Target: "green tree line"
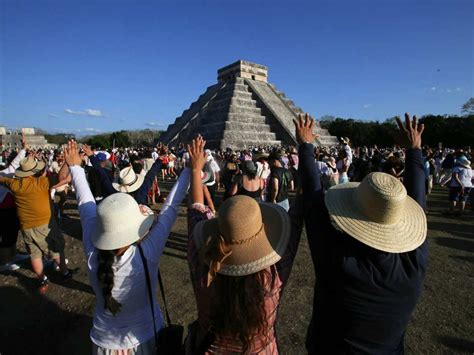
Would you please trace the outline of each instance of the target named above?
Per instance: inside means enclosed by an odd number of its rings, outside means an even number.
[[[349,137],[354,146],[371,146],[375,144],[380,147],[391,146],[395,144],[394,135],[397,129],[396,125],[395,118],[390,118],[383,122],[336,118],[326,116],[321,118],[321,126],[327,129],[331,135],[339,137]],[[443,143],[443,146],[460,148],[474,145],[474,113],[462,116],[452,115],[425,115],[420,118],[420,122],[424,123],[425,129],[423,136],[423,143],[433,147],[438,146],[439,143]]]

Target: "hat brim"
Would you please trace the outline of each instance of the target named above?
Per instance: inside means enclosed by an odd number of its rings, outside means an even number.
[[[145,178],[141,175],[137,174],[137,180],[131,185],[124,185],[116,183],[112,183],[114,189],[120,192],[129,193],[133,192],[139,189],[143,183]]]
[[[105,231],[99,223],[96,224],[91,234],[91,242],[97,249],[106,250],[114,250],[133,244],[145,236],[149,231],[154,221],[154,215],[149,215],[135,221],[135,223],[128,221],[119,228],[112,231]]]
[[[42,171],[45,167],[45,163],[42,161],[38,161],[36,166],[35,169],[29,171],[25,171],[21,170],[21,168],[16,169],[15,174],[16,177],[25,177],[32,176]]]
[[[362,212],[358,210],[356,201],[354,200],[355,192],[360,183],[348,182],[350,183],[341,184],[334,186],[328,190],[325,199],[325,204],[329,213],[332,222],[341,230],[362,243],[378,250],[391,253],[400,253],[412,251],[422,244],[425,241],[427,233],[427,222],[425,213],[419,204],[412,197],[407,196],[404,208],[399,222],[390,225],[377,223],[370,221]]]
[[[278,262],[282,258],[287,247],[290,236],[291,227],[291,223],[289,215],[284,209],[277,205],[268,203],[259,203],[262,215],[262,219],[264,227],[264,232],[257,238],[249,243],[228,245],[232,249],[232,253],[228,258],[224,260],[218,273],[230,276],[246,276],[261,271]],[[218,218],[202,221],[194,227],[193,235],[198,251],[207,243],[209,238],[216,238],[220,236],[218,224]]]

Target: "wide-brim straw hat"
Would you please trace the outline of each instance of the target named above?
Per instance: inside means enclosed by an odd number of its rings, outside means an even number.
[[[225,242],[226,247],[230,249],[231,253],[222,263],[217,273],[230,276],[243,276],[253,274],[265,269],[279,261],[283,256],[289,242],[291,223],[288,213],[278,205],[266,203],[258,203],[250,197],[239,195],[228,199],[219,207],[218,218],[202,221],[195,226],[193,237],[197,247],[200,251],[213,241],[222,237]]]
[[[456,160],[456,163],[466,168],[470,169],[471,167],[471,162],[464,156],[462,156],[462,157]]]
[[[144,177],[140,174],[136,174],[131,166],[125,168],[120,171],[119,176],[119,183],[114,183],[112,184],[115,189],[120,192],[130,193],[135,191],[140,188],[144,181]]]
[[[334,186],[328,190],[324,200],[333,225],[347,234],[364,244],[381,251],[392,253],[400,253],[412,251],[424,242],[427,232],[427,223],[426,216],[422,208],[415,200],[408,196],[404,185],[396,178],[388,174],[376,172],[365,177],[361,183],[351,182]]]
[[[115,250],[132,244],[145,236],[149,232],[154,220],[154,215],[143,215],[140,211],[139,206],[132,196],[124,193],[115,193],[104,199],[97,207],[97,221],[91,235],[91,241],[96,248],[103,250]]]
[[[16,177],[25,177],[32,176],[42,171],[45,167],[45,163],[42,161],[38,161],[36,160],[32,157],[28,157],[21,160],[18,168],[16,169],[15,174]]]

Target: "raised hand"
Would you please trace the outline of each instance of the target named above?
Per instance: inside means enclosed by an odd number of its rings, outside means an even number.
[[[29,148],[24,134],[22,134],[21,141],[21,145],[23,150],[27,150]]]
[[[397,117],[396,120],[399,130],[396,137],[402,147],[416,149],[421,149],[421,144],[422,142],[421,137],[424,129],[424,125],[418,122],[416,115],[413,116],[413,119],[410,119],[409,113],[405,113],[405,125],[403,125],[401,119]]]
[[[92,150],[88,145],[84,144],[83,143],[82,148],[83,152],[89,157],[93,155],[94,154]]]
[[[206,142],[200,134],[192,141],[191,145],[187,144],[187,149],[189,153],[191,160],[191,166],[193,170],[196,169],[202,170],[206,162],[206,158],[204,152],[204,148]]]
[[[313,143],[315,139],[316,139],[320,136],[314,133],[315,121],[310,115],[306,113],[307,114],[301,114],[298,116],[298,120],[293,120],[295,127],[296,131],[295,133],[298,144],[307,143]]]
[[[77,147],[77,142],[73,141],[75,140],[70,140],[68,143],[67,147],[64,152],[64,158],[66,162],[69,166],[77,165],[81,166],[82,160],[80,156],[79,151]]]

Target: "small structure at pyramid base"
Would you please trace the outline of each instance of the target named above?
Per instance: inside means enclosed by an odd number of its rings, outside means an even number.
[[[169,126],[166,133],[159,139],[166,144],[173,145],[191,141],[197,134],[201,134],[207,142],[206,146],[212,149],[244,149],[250,146],[297,145],[293,121],[303,110],[298,107],[273,85],[268,83],[268,67],[246,61],[240,60],[218,70],[218,83],[207,88],[206,92]],[[319,137],[315,144],[325,146],[332,146],[338,144],[337,138],[330,135],[328,131],[317,124],[316,131]]]

